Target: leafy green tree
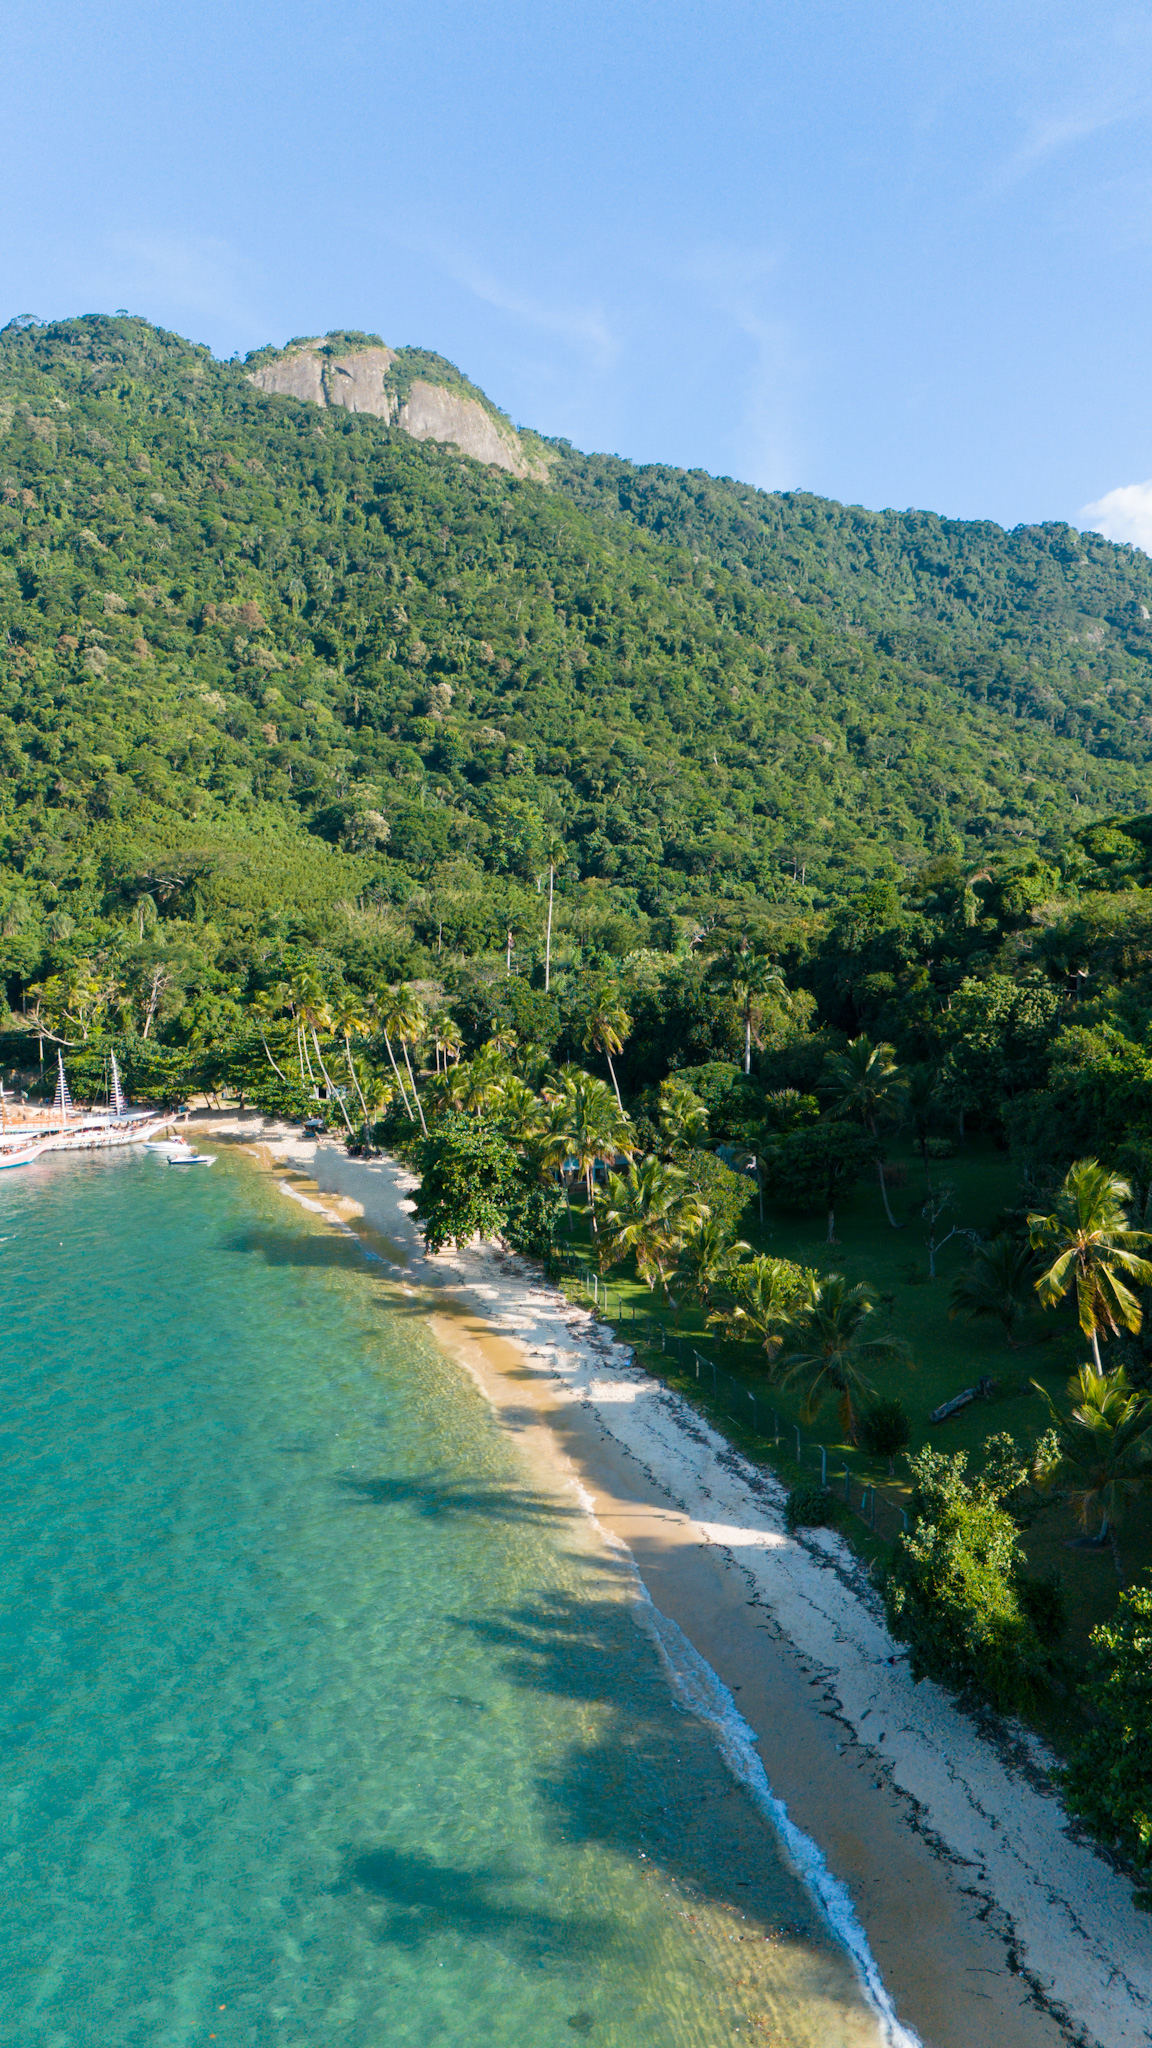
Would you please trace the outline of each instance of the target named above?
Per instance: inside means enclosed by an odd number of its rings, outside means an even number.
[[[891,1212],[880,1140],[880,1128],[899,1114],[904,1094],[903,1078],[890,1044],[873,1044],[864,1034],[849,1042],[843,1054],[832,1057],[827,1064],[827,1077],[837,1112],[846,1117],[858,1118],[873,1141],[882,1200],[890,1228],[899,1228]]]
[[[942,1097],[938,1070],[929,1063],[921,1061],[906,1070],[903,1103],[904,1113],[919,1146],[929,1195],[933,1193],[929,1157],[929,1140],[942,1105]]]
[[[476,1235],[489,1240],[504,1231],[519,1175],[517,1157],[505,1137],[490,1124],[458,1112],[448,1112],[420,1142],[417,1157],[422,1177],[415,1194],[415,1214],[429,1252],[436,1253],[451,1241],[460,1249]]]
[[[887,1618],[894,1637],[909,1646],[911,1674],[916,1682],[928,1678],[949,1687],[978,1694],[1002,1711],[1014,1712],[1035,1702],[1046,1677],[1046,1655],[1021,1597],[1025,1566],[1016,1525],[993,1487],[965,1481],[966,1454],[946,1456],[926,1448],[908,1458],[914,1482],[910,1531],[898,1537],[883,1587]]]
[[[1107,1848],[1119,1851],[1136,1876],[1136,1903],[1152,1911],[1152,1587],[1142,1586],[1122,1591],[1116,1616],[1093,1630],[1094,1670],[1082,1693],[1089,1714],[1062,1779],[1065,1802],[1072,1813],[1084,1820]]]
[[[1123,1366],[1103,1376],[1084,1366],[1068,1383],[1071,1412],[1063,1416],[1037,1382],[1032,1382],[1048,1402],[1054,1426],[1038,1447],[1033,1479],[1043,1490],[1056,1489],[1073,1505],[1085,1532],[1096,1517],[1101,1518],[1096,1542],[1110,1540],[1117,1577],[1122,1578],[1117,1527],[1133,1498],[1152,1487],[1152,1399],[1131,1389]]]
[[[877,1159],[878,1143],[866,1130],[854,1131],[828,1117],[769,1141],[765,1157],[765,1185],[772,1201],[781,1208],[807,1214],[823,1208],[827,1217],[827,1244],[836,1244],[836,1210],[850,1190]]]
[[[849,1440],[855,1442],[858,1406],[862,1399],[874,1399],[877,1391],[868,1374],[878,1362],[902,1356],[902,1346],[893,1338],[871,1334],[875,1302],[865,1283],[849,1283],[842,1274],[807,1277],[804,1297],[790,1318],[784,1335],[781,1374],[784,1385],[799,1385],[803,1388],[802,1420],[810,1425],[829,1396],[836,1398],[838,1419]]]
[[[1131,1185],[1093,1159],[1077,1161],[1068,1171],[1051,1215],[1029,1214],[1030,1244],[1047,1263],[1035,1285],[1042,1307],[1054,1306],[1074,1285],[1080,1326],[1091,1344],[1096,1372],[1102,1374],[1099,1331],[1139,1330],[1143,1311],[1130,1283],[1145,1287],[1152,1284],[1152,1262],[1140,1255],[1143,1247],[1152,1244],[1152,1232],[1130,1229],[1126,1204],[1132,1199]]]
[[[976,1247],[969,1265],[953,1281],[949,1314],[951,1318],[963,1317],[968,1322],[984,1319],[999,1321],[1009,1346],[1016,1346],[1016,1331],[1026,1317],[1035,1260],[1029,1246],[1009,1233],[1002,1233],[991,1240]]]

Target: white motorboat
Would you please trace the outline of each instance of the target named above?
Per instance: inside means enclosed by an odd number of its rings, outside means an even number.
[[[30,1164],[47,1149],[47,1140],[42,1138],[9,1143],[5,1141],[4,1134],[0,1134],[0,1170],[19,1167]]]
[[[178,1135],[169,1138],[161,1138],[146,1141],[143,1150],[171,1159],[192,1154],[192,1147],[185,1137]]]
[[[168,1165],[175,1167],[208,1166],[214,1163],[215,1155],[200,1154],[189,1150],[182,1150],[170,1152],[168,1156]]]

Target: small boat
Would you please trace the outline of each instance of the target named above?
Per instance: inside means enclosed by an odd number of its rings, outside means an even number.
[[[0,1170],[19,1167],[30,1164],[47,1149],[47,1141],[43,1139],[6,1144],[0,1146]]]
[[[209,1166],[214,1163],[215,1155],[199,1154],[183,1148],[179,1151],[168,1154],[168,1165],[174,1167]]]
[[[185,1137],[179,1135],[169,1138],[161,1138],[147,1141],[144,1146],[144,1151],[170,1158],[177,1158],[183,1155],[190,1155],[192,1150],[190,1143]]]

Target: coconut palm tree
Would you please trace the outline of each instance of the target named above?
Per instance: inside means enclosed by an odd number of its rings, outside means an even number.
[[[330,1097],[337,1101],[348,1132],[352,1132],[352,1126],[342,1094],[336,1088],[325,1066],[319,1038],[320,1031],[331,1034],[333,1027],[332,1013],[321,983],[315,974],[306,969],[298,972],[292,984],[292,995],[302,1033],[307,1033],[311,1038],[318,1066]]]
[[[345,988],[339,991],[333,1007],[332,1026],[343,1040],[347,1068],[361,1106],[362,1113],[366,1123],[369,1119],[368,1107],[352,1057],[351,1040],[353,1036],[364,1037],[369,1028],[364,1001],[353,991]]]
[[[398,1067],[390,1033],[390,1021],[393,1013],[394,999],[392,990],[386,987],[377,994],[375,1008],[380,1021],[380,1028],[394,1076],[397,1090],[409,1120],[414,1122],[416,1118]]]
[[[1075,1508],[1084,1531],[1098,1515],[1101,1519],[1096,1542],[1110,1541],[1117,1576],[1123,1579],[1116,1527],[1132,1499],[1152,1485],[1152,1403],[1146,1394],[1131,1390],[1123,1366],[1104,1376],[1085,1365],[1067,1384],[1073,1406],[1069,1415],[1060,1415],[1045,1390],[1033,1381],[1048,1403],[1055,1427],[1041,1439],[1032,1476],[1040,1488],[1059,1490]]]
[[[757,1343],[771,1361],[779,1354],[786,1329],[803,1297],[803,1275],[800,1269],[786,1260],[761,1253],[740,1265],[732,1277],[732,1303],[709,1316],[709,1322],[720,1326],[730,1338]]]
[[[1134,1332],[1142,1326],[1142,1306],[1132,1286],[1152,1286],[1152,1262],[1140,1254],[1152,1241],[1152,1232],[1131,1229],[1126,1205],[1133,1198],[1130,1184],[1092,1158],[1075,1162],[1068,1171],[1051,1215],[1029,1214],[1028,1221],[1031,1245],[1049,1262],[1034,1285],[1043,1307],[1053,1306],[1075,1285],[1079,1323],[1091,1344],[1096,1373],[1103,1374],[1098,1338],[1102,1328],[1115,1334],[1121,1326]]]
[[[405,984],[401,984],[389,1000],[386,1014],[382,1020],[386,1041],[391,1055],[391,1038],[396,1038],[403,1051],[412,1098],[415,1103],[423,1133],[427,1136],[427,1127],[409,1053],[409,1047],[420,1042],[427,1031],[427,1015],[421,1000]]]
[[[829,1395],[836,1397],[839,1420],[849,1441],[855,1441],[857,1407],[862,1399],[874,1399],[876,1390],[868,1374],[872,1365],[902,1354],[903,1348],[896,1340],[871,1334],[871,1320],[876,1306],[865,1283],[850,1283],[841,1273],[824,1276],[806,1275],[804,1297],[793,1311],[783,1336],[782,1383],[804,1387],[801,1420],[810,1425]]]
[[[688,1084],[672,1076],[661,1083],[659,1095],[659,1125],[665,1148],[672,1156],[693,1146],[701,1146],[707,1143],[709,1128],[708,1110]]]
[[[970,1322],[985,1318],[1000,1321],[1009,1347],[1016,1348],[1015,1330],[1025,1315],[1032,1269],[1034,1261],[1029,1245],[1005,1232],[976,1248],[969,1267],[955,1278],[951,1292],[950,1318],[962,1317]]]
[[[274,1072],[287,1085],[288,1079],[274,1057],[268,1043],[268,1030],[282,1016],[285,1006],[285,992],[282,988],[277,991],[258,992],[249,1003],[249,1013],[253,1017],[264,1052]]]
[[[514,1144],[525,1145],[538,1136],[542,1125],[543,1109],[540,1100],[518,1075],[512,1073],[504,1081],[495,1100],[496,1122]]]
[[[631,1165],[626,1174],[610,1173],[606,1191],[598,1199],[601,1230],[601,1264],[611,1266],[633,1253],[639,1275],[652,1288],[659,1284],[672,1307],[677,1306],[669,1286],[684,1239],[711,1213],[692,1188],[683,1170],[650,1156],[638,1166]]]
[[[610,990],[603,987],[597,991],[583,1024],[581,1043],[585,1050],[598,1050],[606,1058],[620,1114],[625,1114],[612,1054],[620,1055],[632,1028],[632,1019]]]
[[[835,1113],[859,1118],[870,1135],[878,1142],[880,1124],[898,1114],[903,1101],[904,1083],[892,1046],[886,1043],[874,1044],[862,1033],[849,1043],[844,1052],[829,1059],[825,1070],[835,1097]],[[901,1228],[893,1218],[888,1196],[883,1157],[877,1156],[877,1169],[884,1208],[890,1228]]]
[[[634,1135],[630,1121],[620,1109],[610,1089],[596,1077],[578,1071],[570,1077],[557,1103],[558,1116],[549,1119],[549,1141],[557,1160],[575,1159],[578,1172],[585,1181],[593,1233],[598,1229],[594,1199],[594,1178],[596,1165],[632,1148]]]
[[[470,1061],[462,1062],[446,1082],[446,1092],[456,1106],[481,1116],[500,1100],[510,1078],[510,1072],[506,1060],[490,1040],[479,1049]]]
[[[734,1283],[740,1260],[752,1250],[748,1243],[733,1238],[729,1229],[717,1219],[710,1215],[703,1218],[685,1235],[679,1250],[675,1276],[681,1299],[692,1299],[707,1309],[713,1306],[718,1296],[727,1292]]]
[[[463,1037],[456,1020],[447,1012],[440,1012],[432,1019],[429,1027],[435,1049],[437,1071],[446,1070],[450,1061],[454,1063],[459,1060],[463,1047]]]
[[[715,955],[709,971],[709,980],[729,995],[739,1008],[744,1032],[744,1073],[750,1075],[754,1013],[758,1002],[773,995],[787,1008],[791,1000],[783,974],[765,951],[744,934],[739,941],[728,945]]]

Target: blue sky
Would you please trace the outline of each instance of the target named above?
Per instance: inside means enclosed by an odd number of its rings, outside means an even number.
[[[227,354],[341,325],[448,354],[520,422],[638,460],[665,460],[879,507],[912,505],[1006,522],[1064,517],[1152,545],[1152,149],[1152,9],[1101,0],[889,0],[869,7],[832,0],[590,0],[584,6],[431,0],[412,5],[255,0],[26,4],[8,9],[0,103],[6,203],[0,228],[0,317],[130,308]]]

